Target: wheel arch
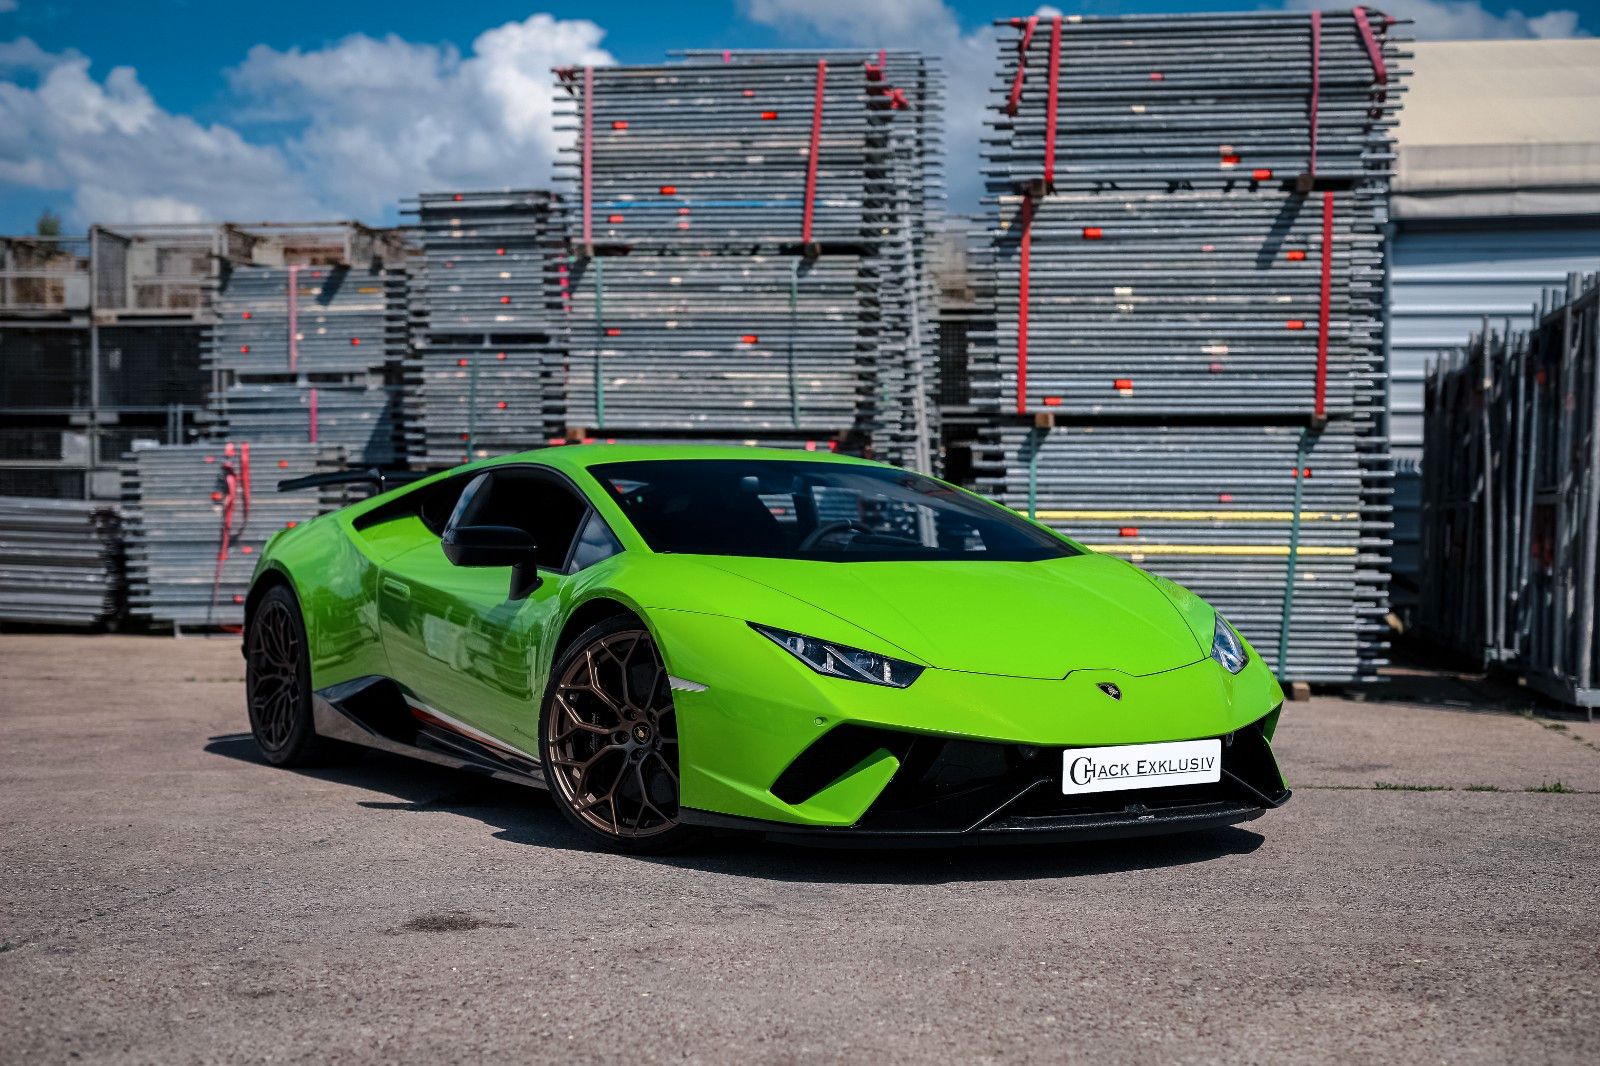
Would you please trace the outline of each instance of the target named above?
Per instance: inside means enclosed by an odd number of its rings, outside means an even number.
[[[551,653],[550,661],[553,666],[580,635],[604,620],[615,617],[630,617],[638,619],[650,629],[642,611],[619,598],[601,593],[583,602],[569,615],[560,632]]]
[[[287,588],[299,601],[299,594],[292,578],[285,567],[275,562],[265,563],[261,570],[253,579],[244,603],[243,620],[246,628],[261,599],[272,588],[281,586]]]

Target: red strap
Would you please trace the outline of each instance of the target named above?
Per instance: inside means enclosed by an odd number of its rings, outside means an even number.
[[[232,521],[237,498],[238,480],[231,463],[224,462],[223,466],[224,494],[222,509],[218,556],[219,564],[228,558],[233,541]]]
[[[251,480],[249,456],[250,444],[246,442],[240,445],[240,480],[243,504],[241,521],[236,536],[241,538],[248,524],[251,505]]]
[[[298,346],[298,324],[297,313],[298,291],[298,276],[301,269],[300,265],[291,265],[288,269],[288,338],[289,368],[293,372],[297,369]]]
[[[1326,416],[1326,392],[1330,328],[1333,241],[1334,207],[1334,193],[1325,189],[1323,200],[1321,263],[1317,365],[1315,389],[1314,414],[1320,420]]]
[[[812,235],[820,140],[823,113],[827,65],[826,60],[818,60],[807,165],[801,239],[803,243],[811,244]]]
[[[1058,88],[1062,26],[1062,17],[1058,15],[1052,19],[1052,33],[1049,59],[1045,157],[1044,164],[1044,185],[1047,192],[1053,189],[1056,151],[1056,132],[1058,109]]]
[[[1322,25],[1320,11],[1312,11],[1310,15],[1311,21],[1311,83],[1309,113],[1309,148],[1308,175],[1314,179],[1316,174],[1318,139],[1318,121],[1320,82],[1321,37]]]
[[[1037,27],[1038,16],[1031,16],[1025,20],[1023,34],[1018,44],[1018,64],[1006,107],[1006,114],[1014,116],[1017,112],[1025,74],[1027,51]],[[1018,20],[1013,20],[1013,25],[1019,25]]]
[[[318,439],[318,390],[314,387],[309,390],[309,408],[308,439],[309,443],[316,443]]]
[[[905,110],[911,107],[909,100],[903,89],[886,84],[873,84],[868,86],[868,93],[873,96],[887,96],[891,110]],[[886,50],[880,48],[876,66],[869,60],[863,64],[868,81],[874,83],[883,82],[886,70]]]
[[[1387,72],[1381,48],[1374,35],[1365,7],[1357,6],[1351,10],[1371,62],[1376,80],[1381,85],[1387,85]]]
[[[237,489],[237,481],[230,459],[225,459],[221,466],[220,476],[223,484],[223,495],[218,550],[215,562],[210,602],[207,619],[208,623],[212,621],[220,592],[220,585],[225,563],[229,556],[233,535],[231,527]],[[225,454],[231,455],[234,447],[230,444],[225,447]]]
[[[582,238],[585,245],[592,244],[592,155],[593,67],[584,67],[583,89],[584,99],[582,125],[582,149],[581,154]]]
[[[1017,392],[1016,409],[1019,414],[1027,414],[1027,372],[1029,329],[1029,310],[1031,255],[1031,227],[1034,211],[1034,202],[1031,196],[1023,198],[1021,211],[1020,228],[1017,342]]]

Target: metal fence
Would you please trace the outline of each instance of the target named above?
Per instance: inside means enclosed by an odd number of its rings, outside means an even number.
[[[1596,617],[1600,577],[1600,275],[1571,276],[1565,291],[1546,295],[1530,332],[1485,328],[1465,350],[1437,362],[1428,373],[1425,396],[1421,571],[1418,625],[1426,634],[1478,665],[1497,665],[1517,672],[1533,686],[1564,701],[1591,709],[1600,703]]]

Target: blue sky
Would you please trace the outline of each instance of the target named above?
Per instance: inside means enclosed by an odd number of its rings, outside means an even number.
[[[417,3],[346,0],[256,2],[0,0],[0,233],[27,230],[45,206],[63,213],[72,229],[94,220],[356,216],[375,222],[394,221],[396,200],[422,186],[544,184],[555,143],[548,129],[548,67],[554,62],[653,62],[673,48],[838,45],[921,47],[944,56],[955,88],[983,84],[992,51],[986,28],[995,16],[1029,13],[1034,5],[942,0],[751,0],[661,3]],[[1487,0],[1392,0],[1379,8],[1417,18],[1418,37],[1565,36],[1600,32],[1600,0],[1510,4]],[[1169,10],[1237,10],[1306,5],[1308,0],[1265,2],[1133,0],[1059,5],[1069,13],[1117,14]],[[959,90],[950,113],[952,158],[971,151],[983,116]],[[951,188],[958,207],[974,193],[954,167]]]

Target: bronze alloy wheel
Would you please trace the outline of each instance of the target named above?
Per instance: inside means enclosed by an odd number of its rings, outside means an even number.
[[[300,626],[289,603],[282,597],[268,596],[256,612],[250,626],[247,649],[247,680],[249,716],[254,737],[268,755],[283,751],[290,743],[298,715],[305,698],[301,665],[303,650]]]
[[[629,627],[601,633],[565,657],[545,718],[547,777],[560,802],[583,825],[613,840],[630,841],[660,836],[678,828],[678,740],[672,697],[665,666],[649,632],[641,628]]]

